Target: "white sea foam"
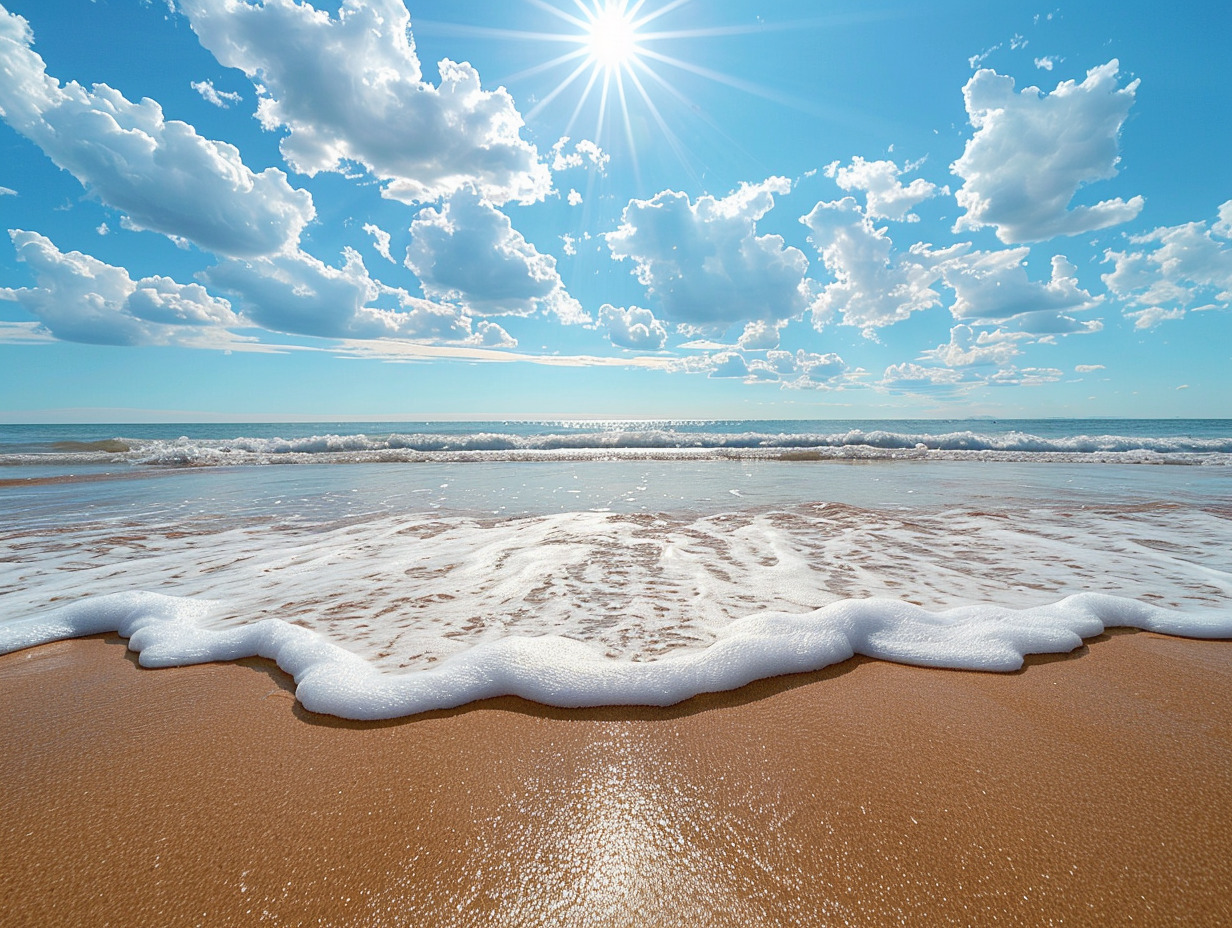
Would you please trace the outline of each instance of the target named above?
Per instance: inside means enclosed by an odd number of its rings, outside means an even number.
[[[1107,625],[1127,625],[1196,636],[1232,637],[1232,515],[1226,506],[1124,501],[1085,509],[1056,488],[1047,501],[997,499],[994,506],[930,505],[873,509],[833,501],[761,507],[754,501],[795,467],[708,467],[705,493],[739,509],[657,511],[562,511],[508,518],[408,508],[305,521],[305,499],[271,495],[261,510],[238,516],[160,510],[137,518],[121,514],[70,525],[38,516],[0,536],[0,651],[98,631],[120,630],[148,666],[258,654],[275,659],[298,679],[300,698],[311,709],[360,718],[382,718],[509,692],[564,706],[621,702],[662,704],[765,676],[820,667],[856,653],[935,666],[1011,669],[1029,652],[1069,650]],[[900,489],[886,483],[903,468],[850,471],[892,500]],[[624,507],[656,488],[653,475],[630,469]],[[268,493],[304,489],[277,472],[259,481]],[[516,464],[484,472],[497,487],[520,472]],[[443,493],[470,497],[476,487],[437,478]],[[562,470],[555,485],[563,497],[577,483]],[[817,492],[818,473],[797,492]],[[622,483],[605,470],[605,487]]]
[[[1187,615],[1104,594],[1078,594],[1046,606],[1017,610],[986,606],[958,608],[936,613],[896,600],[846,600],[800,616],[766,611],[725,625],[708,647],[647,663],[613,661],[588,644],[559,636],[511,637],[480,644],[427,670],[385,675],[361,658],[313,632],[274,618],[223,630],[203,628],[199,619],[209,604],[148,593],[126,593],[99,597],[65,606],[44,617],[0,625],[0,653],[69,637],[115,631],[126,637],[144,667],[160,667],[253,657],[271,658],[295,679],[297,699],[309,710],[353,719],[376,720],[453,707],[499,695],[517,695],[552,706],[670,705],[700,693],[729,690],[768,676],[819,669],[859,654],[914,665],[990,671],[1017,670],[1026,654],[1068,652],[1109,626],[1126,626],[1192,637],[1232,637],[1232,615]]]
[[[91,450],[60,450],[54,453],[0,454],[0,465],[115,463],[169,466],[262,465],[266,464],[504,460],[554,460],[712,458],[777,458],[807,455],[832,459],[878,459],[897,458],[1082,461],[1133,463],[1186,463],[1227,464],[1232,462],[1232,437],[1092,435],[1042,437],[1024,432],[984,433],[969,430],[933,433],[862,429],[828,432],[716,432],[645,428],[526,435],[511,432],[330,434],[293,438],[238,437],[225,439],[180,438],[175,440],[119,438],[97,443]]]

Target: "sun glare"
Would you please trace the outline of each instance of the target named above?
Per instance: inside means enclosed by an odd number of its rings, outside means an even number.
[[[638,53],[638,37],[632,13],[623,4],[613,2],[595,10],[592,18],[587,25],[586,44],[587,53],[595,65],[608,69],[618,69],[631,62]]]
[[[613,128],[626,139],[635,175],[638,171],[638,137],[653,131],[687,164],[686,147],[655,99],[682,107],[691,114],[701,110],[673,81],[658,73],[664,68],[681,71],[783,103],[796,104],[751,82],[676,57],[663,50],[666,42],[766,31],[764,22],[712,27],[663,28],[662,21],[697,0],[523,0],[565,24],[559,31],[523,31],[477,28],[474,34],[558,43],[573,47],[508,77],[510,82],[559,69],[568,69],[548,92],[540,96],[524,118],[529,122],[571,90],[576,94],[571,112],[561,132],[562,138],[573,135],[579,120],[594,114],[593,129],[582,129],[599,145]],[[631,104],[647,115],[657,129],[647,131],[646,120],[631,117]]]

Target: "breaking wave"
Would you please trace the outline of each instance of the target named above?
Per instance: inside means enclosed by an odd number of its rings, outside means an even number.
[[[0,454],[0,464],[83,464],[125,462],[138,465],[197,466],[333,463],[548,459],[674,458],[873,459],[897,458],[1096,461],[1124,463],[1232,464],[1232,437],[1209,438],[1102,435],[1048,437],[1017,431],[993,435],[970,430],[932,433],[858,429],[824,433],[743,431],[738,433],[647,429],[524,435],[511,432],[481,431],[464,434],[421,432],[366,434],[328,434],[294,438],[263,437],[150,439],[118,438],[93,442],[59,442],[50,454]]]

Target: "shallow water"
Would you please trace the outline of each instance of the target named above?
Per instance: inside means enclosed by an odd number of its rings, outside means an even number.
[[[172,468],[95,465],[74,468],[74,476],[40,467],[7,467],[0,497],[8,516],[0,538],[0,651],[99,629],[128,629],[144,663],[179,663],[260,653],[294,665],[301,684],[312,674],[331,680],[318,702],[326,711],[371,717],[452,704],[487,693],[522,692],[563,706],[607,701],[662,702],[772,674],[824,665],[858,652],[921,664],[1009,669],[1032,651],[1066,651],[1109,624],[1129,624],[1203,636],[1232,636],[1232,468],[970,460],[558,460],[457,461]],[[385,692],[391,678],[414,694]]]

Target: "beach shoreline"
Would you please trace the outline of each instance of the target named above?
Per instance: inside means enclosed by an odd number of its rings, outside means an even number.
[[[1070,655],[1034,657],[1014,675],[928,670],[857,658],[814,673],[775,678],[665,708],[551,709],[510,697],[391,722],[357,723],[307,713],[293,701],[289,678],[266,660],[145,671],[116,635],[59,642],[0,657],[0,782],[6,783],[0,810],[0,907],[5,925],[573,925],[980,924],[1227,924],[1232,923],[1232,720],[1232,641],[1195,641],[1117,630]]]

